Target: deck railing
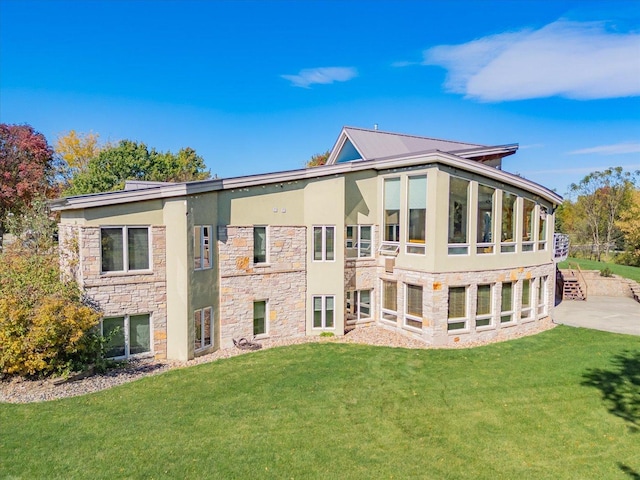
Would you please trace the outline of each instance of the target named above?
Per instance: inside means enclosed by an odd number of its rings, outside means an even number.
[[[569,245],[570,243],[568,235],[556,233],[554,236],[554,260],[557,262],[561,262],[567,259],[569,252]]]

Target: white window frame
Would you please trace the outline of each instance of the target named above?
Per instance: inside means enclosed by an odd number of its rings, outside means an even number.
[[[214,325],[213,308],[211,306],[203,308],[194,310],[194,346],[195,352],[201,351],[213,346],[214,342],[214,333],[215,329]],[[200,324],[201,332],[200,330],[202,344],[200,348],[195,348],[195,341],[196,337],[195,333],[196,327],[195,323],[197,315],[200,315]],[[205,337],[205,317],[206,311],[209,311],[210,319],[210,343],[206,345],[204,341]]]
[[[494,187],[477,182],[474,182],[476,190],[475,198],[476,202],[476,208],[475,212],[476,216],[476,230],[475,234],[476,240],[476,254],[481,255],[490,255],[496,253],[496,234],[495,236],[496,228],[496,216],[497,194],[498,190]],[[491,242],[479,242],[478,239],[479,220],[478,218],[480,210],[479,200],[480,198],[480,187],[488,188],[494,190],[491,199],[491,226],[490,228]]]
[[[537,251],[547,251],[547,239],[550,220],[548,210],[543,206],[537,203],[537,213],[536,217],[538,222],[536,230],[538,236],[537,241]],[[544,221],[545,228],[544,235],[541,239],[540,234],[540,228]]]
[[[154,351],[154,337],[152,315],[150,312],[141,312],[143,313],[116,315],[106,316],[100,320],[100,333],[103,338],[104,336],[104,320],[124,318],[124,326],[125,354],[120,356],[106,357],[111,360],[118,360],[132,358],[140,358],[152,356]],[[149,326],[149,351],[133,354],[130,353],[130,317],[144,316],[148,316]]]
[[[451,180],[456,179],[467,182],[466,201],[466,211],[462,214],[466,217],[463,219],[464,223],[466,242],[454,243],[449,242],[451,234],[450,236],[451,223],[447,227],[447,235],[448,245],[447,252],[449,256],[470,256],[470,241],[471,205],[471,187],[472,181],[466,178],[451,175],[449,179],[447,212],[451,212]],[[452,222],[450,218],[448,222]]]
[[[520,205],[521,201],[519,196],[511,191],[501,190],[500,197],[499,223],[500,227],[499,232],[499,242],[500,253],[505,254],[512,254],[518,252],[517,242],[518,228],[518,223],[522,215],[520,213]],[[505,233],[502,228],[503,224],[503,218],[505,194],[508,194],[516,198],[513,205],[512,216],[512,234],[516,236],[509,241],[503,241],[503,234]]]
[[[449,334],[453,334],[464,333],[469,331],[469,293],[470,289],[468,285],[454,285],[449,287],[449,290],[447,294],[447,305],[448,309],[447,314],[447,330]],[[451,289],[459,289],[462,288],[465,290],[465,315],[462,317],[449,317],[449,309],[450,297],[449,293]],[[450,325],[462,323],[465,325],[461,328],[450,328]]]
[[[268,225],[254,225],[252,232],[253,248],[252,252],[253,264],[256,265],[268,265],[270,261],[270,251],[269,247],[270,241],[270,234],[269,230]],[[256,262],[255,259],[256,255],[255,254],[255,242],[256,234],[255,232],[257,228],[262,229],[262,227],[265,231],[265,252],[264,254],[265,258],[264,262]]]
[[[521,225],[522,235],[522,252],[533,252],[537,244],[538,223],[537,220],[537,203],[527,198],[522,198],[522,221]],[[527,217],[525,214],[525,207],[527,203],[533,204],[533,208],[531,210],[531,226],[530,224],[531,232],[530,231],[531,237],[528,241],[524,239],[525,230],[527,222]]]
[[[259,339],[268,337],[270,328],[269,321],[269,303],[268,299],[255,299],[252,304],[252,333],[255,329],[255,304],[264,302],[265,306],[264,313],[265,317],[264,318],[264,333],[253,333],[253,337]]]
[[[335,295],[312,295],[312,330],[335,330],[336,326],[336,306]],[[321,298],[321,326],[317,327],[314,325],[315,321],[315,303],[316,298]],[[326,316],[327,310],[327,299],[329,298],[333,299],[333,326],[327,326],[327,320]]]
[[[370,258],[374,257],[373,256],[374,236],[373,225],[363,225],[357,224],[355,225],[346,225],[345,242],[347,252],[351,251],[355,251],[355,256],[349,256],[347,253],[347,259]],[[363,254],[362,247],[362,229],[367,227],[370,231],[370,240],[366,240],[370,242],[369,250],[369,254]],[[352,229],[352,236],[348,238],[347,233],[350,228]]]
[[[394,280],[381,279],[380,288],[380,319],[385,322],[391,323],[397,326],[398,320],[398,316],[397,305],[398,301],[397,298],[397,294],[398,282]],[[396,297],[395,301],[396,305],[396,310],[385,308],[384,303],[385,291],[384,286],[385,282],[395,284],[396,290]],[[384,314],[395,317],[394,319],[384,318]]]
[[[213,265],[212,254],[212,237],[213,227],[210,225],[196,225],[194,228],[194,271],[211,269]],[[196,256],[196,245],[199,245],[201,255],[200,260],[200,265],[198,265],[198,259]],[[208,257],[208,265],[204,262]],[[206,229],[208,231],[208,235],[204,234]],[[198,232],[199,229],[199,236]]]
[[[414,331],[418,332],[422,332],[422,326],[424,310],[423,304],[424,302],[424,287],[420,285],[405,283],[404,286],[404,313],[403,324],[404,328]],[[420,288],[421,291],[420,316],[412,314],[408,311],[409,307],[409,291],[410,287],[415,287]],[[410,322],[420,322],[420,328],[410,324]]]
[[[373,302],[373,290],[369,289],[362,289],[360,290],[351,290],[346,292],[347,308],[347,313],[348,321],[353,320],[359,322],[362,320],[371,321],[373,314],[372,308]],[[369,303],[363,303],[362,298],[362,292],[369,292]],[[364,306],[369,309],[369,313],[366,317],[362,315],[362,307]]]
[[[494,303],[495,285],[491,283],[477,284],[476,297],[476,305],[475,326],[476,330],[490,329],[490,328],[494,327]],[[487,285],[490,289],[490,312],[487,314],[478,314],[478,292],[480,287],[486,287]],[[478,325],[478,320],[489,320],[489,323],[486,325]]]
[[[405,218],[406,232],[405,253],[408,255],[420,255],[424,256],[426,253],[427,231],[428,213],[427,201],[428,181],[428,177],[426,173],[419,175],[411,175],[407,177],[406,184]],[[411,179],[424,179],[425,196],[424,199],[424,210],[425,214],[424,223],[424,234],[425,238],[423,242],[411,241],[410,237],[411,225],[411,211],[415,209],[411,208]]]
[[[534,279],[525,279],[520,280],[520,318],[522,322],[532,321],[535,319],[534,312]],[[525,308],[523,302],[524,288],[525,282],[529,282],[529,306]]]
[[[548,312],[549,293],[548,289],[549,275],[545,275],[538,278],[536,283],[538,291],[536,293],[536,310],[538,318],[547,316]]]
[[[501,286],[500,309],[500,325],[506,325],[514,323],[515,319],[515,314],[514,316],[515,308],[515,304],[517,296],[516,289],[516,281],[510,281],[508,282],[502,282]],[[502,310],[502,300],[504,288],[503,288],[505,284],[511,284],[511,302],[510,309],[506,310]],[[503,320],[504,317],[510,317],[507,321]]]
[[[336,262],[336,229],[335,225],[314,225],[312,228],[312,249],[311,253],[313,262]],[[327,230],[332,229],[333,244],[332,242],[333,248],[331,252],[333,256],[332,260],[327,258],[329,252],[326,241],[327,237]],[[315,233],[318,228],[321,232],[321,242],[320,247],[321,259],[315,259],[316,249],[316,237]]]
[[[100,264],[101,274],[143,273],[152,272],[152,231],[150,225],[113,225],[115,226],[105,225],[100,226]],[[102,248],[103,234],[103,229],[121,229],[123,242],[122,244],[123,270],[103,270],[103,252]],[[148,251],[148,257],[147,261],[148,265],[146,269],[129,269],[129,260],[128,233],[129,229],[147,229]]]

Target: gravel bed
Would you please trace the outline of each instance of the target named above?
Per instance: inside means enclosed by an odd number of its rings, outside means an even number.
[[[27,380],[19,378],[0,379],[0,402],[11,403],[26,403],[46,401],[92,393],[132,381],[146,376],[155,375],[173,369],[186,367],[252,352],[233,347],[228,349],[220,349],[216,352],[183,362],[177,361],[156,360],[152,358],[132,360],[120,368],[111,370],[103,374],[96,374],[79,380],[56,384],[51,380]],[[400,331],[388,329],[381,326],[365,326],[354,329],[343,337],[306,337],[291,339],[266,339],[260,342],[263,349],[314,342],[346,343],[418,349],[433,348],[422,341]],[[491,342],[467,343],[450,347],[437,347],[440,348],[466,348],[501,341],[497,339]],[[556,326],[550,323],[540,326],[536,331],[528,332],[527,336]]]

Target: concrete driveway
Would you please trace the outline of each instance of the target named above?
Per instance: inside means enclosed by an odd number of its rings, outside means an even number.
[[[621,297],[590,296],[586,301],[561,301],[555,308],[552,315],[554,322],[571,326],[595,329],[617,333],[640,335],[640,304],[631,298]]]

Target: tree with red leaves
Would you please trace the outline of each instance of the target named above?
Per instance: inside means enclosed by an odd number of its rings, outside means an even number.
[[[29,207],[32,201],[37,198],[46,197],[51,191],[54,173],[53,158],[53,149],[49,146],[45,137],[28,125],[18,125],[0,124],[0,250],[2,246],[2,241],[5,230],[5,221],[8,214],[19,214]]]

